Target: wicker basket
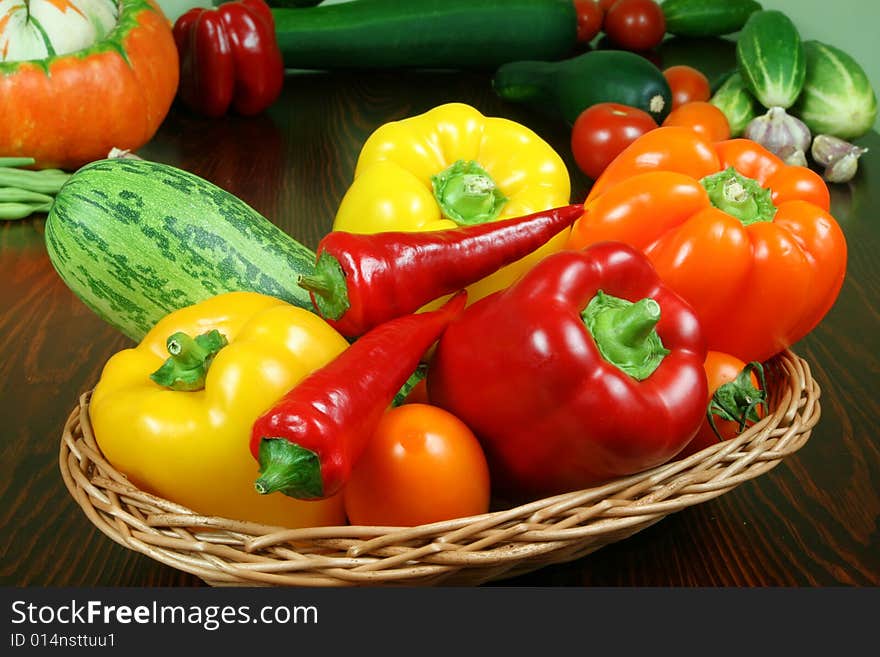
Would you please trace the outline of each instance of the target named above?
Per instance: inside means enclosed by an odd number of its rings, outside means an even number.
[[[245,585],[335,586],[358,585],[475,585],[521,574],[555,563],[571,561],[630,536],[674,512],[721,495],[770,470],[805,444],[820,416],[819,389],[805,361],[788,350],[767,364],[771,414],[735,438],[674,462],[594,488],[573,492],[478,516],[408,528],[344,526],[292,530],[198,515],[172,502],[149,495],[136,488],[104,459],[94,439],[88,419],[89,392],[82,395],[65,426],[60,449],[60,469],[69,491],[91,521],[109,537],[124,546],[196,576],[214,586]]]

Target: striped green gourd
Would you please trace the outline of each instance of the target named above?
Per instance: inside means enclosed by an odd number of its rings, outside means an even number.
[[[803,42],[806,55],[806,80],[801,95],[792,110],[810,129],[813,134],[827,134],[843,139],[852,139],[862,136],[872,128],[876,119],[878,109],[876,96],[866,72],[851,56],[839,49],[827,44],[812,40]]]
[[[136,343],[166,314],[219,293],[238,290],[253,291],[278,297],[303,308],[313,309],[307,292],[297,285],[298,274],[314,274],[315,252],[302,245],[234,195],[193,174],[165,164],[135,159],[107,159],[90,163],[74,173],[58,193],[46,220],[45,241],[50,260],[64,282],[85,305]]]
[[[762,10],[751,14],[740,33],[736,46],[737,67],[747,88],[765,108],[778,107],[788,108],[793,105],[801,92],[805,81],[806,69],[804,49],[798,30],[787,15],[777,10]]]

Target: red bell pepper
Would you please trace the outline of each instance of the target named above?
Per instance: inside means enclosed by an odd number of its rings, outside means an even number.
[[[255,422],[252,428],[250,448],[260,467],[260,476],[254,486],[259,493],[266,494],[278,491],[299,499],[322,499],[337,493],[347,481],[352,469],[396,394],[416,368],[425,353],[465,305],[467,292],[460,292],[438,309],[396,318],[376,327],[359,339],[328,364],[307,376]]]
[[[359,234],[332,230],[317,246],[316,275],[300,277],[299,285],[310,291],[313,304],[318,314],[346,337],[355,337],[392,318],[414,312],[429,302],[459,290],[530,254],[583,215],[583,205],[575,204],[509,219],[436,231]]]
[[[477,434],[488,456],[495,489],[512,498],[554,494],[579,489],[667,462],[685,447],[698,430],[706,413],[707,383],[703,363],[707,352],[699,324],[690,306],[662,283],[646,256],[621,242],[604,242],[583,251],[565,250],[548,256],[510,287],[473,304],[443,333],[428,369],[427,388],[430,401],[459,417]]]
[[[270,106],[279,96],[283,85],[284,65],[276,37],[274,20],[271,10],[264,0],[234,0],[213,8],[192,8],[180,16],[174,24],[173,32],[179,55],[180,67],[179,97],[188,108],[197,113],[212,117],[223,116],[230,108],[242,115],[255,115]]]

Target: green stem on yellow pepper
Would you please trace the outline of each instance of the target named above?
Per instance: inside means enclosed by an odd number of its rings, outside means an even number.
[[[459,160],[440,173],[432,176],[432,184],[435,197],[444,216],[460,224],[470,225],[488,222],[497,218],[508,199],[501,192],[488,172],[475,161],[466,162]]]
[[[178,391],[194,391],[203,389],[208,370],[217,352],[228,344],[226,337],[215,329],[192,338],[184,332],[176,332],[167,339],[166,346],[170,356],[157,371],[151,374],[150,378],[159,385]]]

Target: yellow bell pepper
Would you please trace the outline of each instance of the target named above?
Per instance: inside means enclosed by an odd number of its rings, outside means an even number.
[[[434,108],[423,114],[382,125],[370,135],[360,152],[352,184],[342,198],[332,229],[357,233],[371,233],[387,231],[429,231],[520,216],[569,204],[570,182],[568,171],[562,159],[548,143],[527,127],[508,119],[485,116],[473,107],[460,103],[449,103]],[[468,288],[469,303],[506,287],[543,257],[564,247],[570,230],[565,230],[532,254],[499,270]]]
[[[253,487],[259,468],[249,451],[252,423],[304,377],[327,363],[348,347],[348,342],[317,315],[272,297],[250,292],[230,292],[173,312],[158,322],[136,347],[120,351],[109,359],[92,394],[89,411],[95,437],[106,458],[139,488],[203,514],[293,528],[346,524],[341,495],[318,501],[300,501],[285,495],[259,495]]]

